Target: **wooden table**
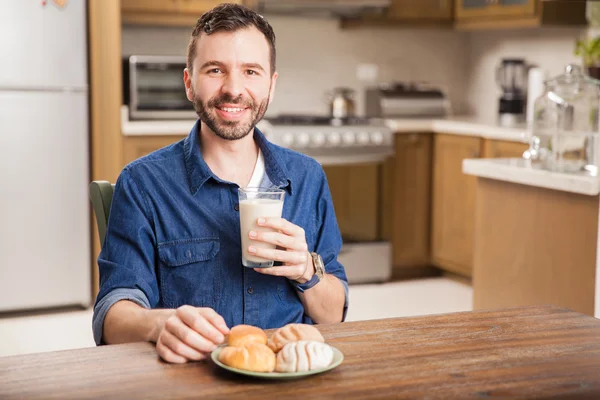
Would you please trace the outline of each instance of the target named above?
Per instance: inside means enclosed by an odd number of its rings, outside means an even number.
[[[243,377],[221,369],[209,361],[178,365],[165,364],[158,359],[152,343],[140,343],[25,355],[0,358],[0,399],[71,398],[151,399],[156,398],[241,398],[246,399],[322,397],[333,398],[453,398],[579,398],[600,399],[600,320],[564,309],[544,306],[407,318],[397,318],[319,326],[327,341],[341,350],[345,356],[343,364],[329,372],[294,381],[261,381]]]

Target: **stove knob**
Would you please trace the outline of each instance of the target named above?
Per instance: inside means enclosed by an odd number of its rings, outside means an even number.
[[[370,138],[368,133],[366,132],[359,132],[357,136],[357,140],[358,144],[364,146],[369,144]]]
[[[377,131],[371,133],[371,142],[375,144],[376,145],[380,145],[383,143],[384,139],[383,135],[381,132]]]
[[[296,143],[296,147],[306,147],[310,141],[310,136],[305,132],[301,132],[296,135],[294,142]]]
[[[349,131],[348,131],[343,134],[343,143],[348,146],[350,146],[354,144],[355,142],[355,136],[353,132]]]
[[[339,145],[341,142],[341,137],[339,133],[337,132],[331,132],[328,136],[328,143],[332,146],[339,146]]]
[[[325,142],[325,137],[323,133],[321,132],[316,132],[312,137],[312,142],[313,146],[318,147],[322,147]]]
[[[282,143],[283,147],[290,147],[292,146],[294,142],[294,138],[293,134],[289,133],[285,133],[282,137]]]

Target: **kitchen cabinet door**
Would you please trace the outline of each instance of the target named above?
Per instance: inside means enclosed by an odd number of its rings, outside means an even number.
[[[121,8],[122,12],[141,12],[164,13],[174,13],[178,12],[179,8],[179,2],[182,0],[121,0]]]
[[[521,158],[523,154],[529,147],[529,145],[524,143],[507,141],[497,140],[485,140],[484,143],[483,158]]]
[[[451,20],[453,15],[453,0],[421,0],[417,1],[413,0],[392,0],[388,11],[386,15],[387,19],[398,20]]]
[[[183,26],[191,28],[195,25],[198,18],[205,12],[224,2],[216,0],[121,0],[121,16],[124,23],[163,26]],[[229,0],[230,3],[244,4],[250,6],[254,4],[254,0]]]
[[[429,266],[431,184],[432,154],[433,137],[432,133],[412,133],[410,134],[397,134],[395,138],[395,154],[384,166],[383,180],[390,183],[384,185],[387,189],[381,199],[382,203],[381,224],[384,238],[388,238],[392,241],[393,267],[397,269]]]
[[[123,136],[123,166],[124,166],[133,161],[154,151],[167,146],[180,140],[186,137],[188,135],[163,135],[159,136],[151,135],[146,136]]]
[[[445,134],[436,134],[434,141],[432,225],[431,243],[432,247],[432,261],[435,266],[459,274],[470,277],[472,273],[474,238],[475,195],[476,177],[463,174],[462,169],[462,162],[465,158],[480,158],[482,142],[480,138]]]
[[[334,206],[337,221],[343,238],[345,242],[366,241],[374,241],[380,238],[379,223],[379,166],[375,164],[362,164],[364,165],[340,166],[324,166],[323,168],[326,174]]]
[[[536,9],[536,0],[457,0],[455,7],[456,19],[480,17],[531,17],[535,15]]]
[[[224,1],[216,0],[180,0],[180,12],[183,13],[195,14],[197,19],[205,12],[209,10],[222,3]],[[228,0],[227,3],[231,3],[242,4],[243,0]]]

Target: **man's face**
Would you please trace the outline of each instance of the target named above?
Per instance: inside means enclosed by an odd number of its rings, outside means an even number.
[[[271,78],[270,67],[270,49],[266,38],[257,28],[251,27],[233,32],[218,32],[210,35],[202,34],[196,43],[197,49],[192,76],[186,68],[184,75],[187,98],[192,101],[199,118],[218,136],[227,140],[236,140],[245,137],[263,117],[273,96],[277,76],[276,72]]]

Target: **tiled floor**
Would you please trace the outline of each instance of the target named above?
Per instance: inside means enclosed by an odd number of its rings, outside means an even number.
[[[472,310],[472,290],[469,285],[445,278],[433,278],[429,279],[414,280],[382,284],[358,285],[350,287],[350,304],[347,320],[352,321],[383,318],[445,313]],[[91,329],[92,310],[85,310],[35,316],[0,318],[0,356],[59,350],[94,346]]]

